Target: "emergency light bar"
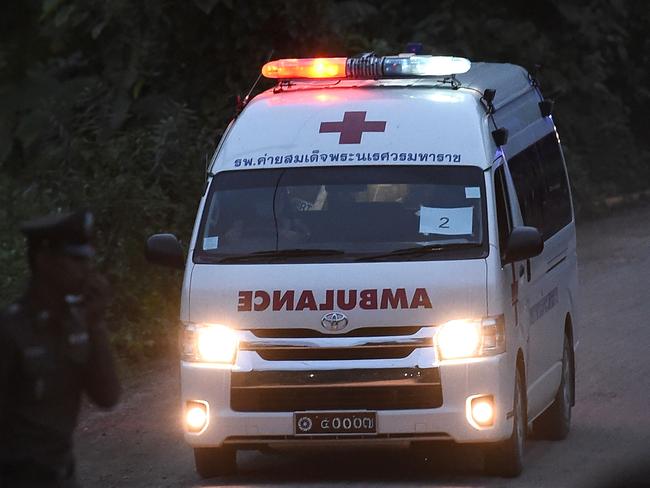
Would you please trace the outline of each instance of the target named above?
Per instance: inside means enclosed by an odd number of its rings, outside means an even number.
[[[448,76],[465,73],[471,68],[471,62],[465,58],[446,56],[416,55],[384,56],[376,56],[372,54],[367,54],[359,57],[345,58],[346,57],[326,58],[282,59],[266,63],[262,69],[262,73],[266,78],[283,79],[370,79],[439,76]]]

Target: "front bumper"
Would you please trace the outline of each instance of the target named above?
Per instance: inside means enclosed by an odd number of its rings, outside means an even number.
[[[181,362],[182,402],[197,400],[208,402],[209,408],[209,422],[200,433],[185,432],[185,439],[193,447],[215,447],[225,444],[246,447],[325,444],[330,443],[378,444],[398,442],[405,443],[428,440],[448,440],[460,443],[475,443],[494,442],[508,438],[512,431],[512,411],[514,384],[514,362],[510,360],[507,353],[496,356],[453,362],[437,362],[433,348],[422,348],[405,358],[396,360],[279,362],[261,360],[251,352],[241,352],[233,372],[241,378],[248,372],[313,372],[333,371],[344,372],[354,378],[355,370],[392,370],[405,368],[438,373],[442,392],[442,405],[436,408],[372,409],[377,412],[377,434],[327,437],[296,436],[294,429],[294,411],[236,411],[231,407],[232,370],[201,363]],[[467,397],[485,394],[494,395],[496,415],[494,426],[487,428],[475,428],[467,419]],[[307,411],[365,410],[356,406],[337,409],[329,406],[325,409],[311,408]]]

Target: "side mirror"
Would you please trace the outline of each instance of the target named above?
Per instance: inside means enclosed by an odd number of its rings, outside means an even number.
[[[541,234],[537,228],[528,226],[521,226],[513,229],[508,239],[503,258],[505,263],[509,263],[527,259],[537,256],[543,251],[544,243]]]
[[[176,236],[172,234],[154,234],[147,239],[145,251],[145,256],[149,262],[165,266],[182,270],[184,267],[184,253],[180,243]]]

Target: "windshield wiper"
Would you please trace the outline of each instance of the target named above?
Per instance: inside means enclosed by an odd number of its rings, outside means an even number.
[[[361,257],[355,260],[359,262],[379,260],[387,258],[406,256],[417,256],[431,252],[455,250],[480,247],[480,243],[463,242],[465,243],[431,244],[398,249],[385,253]]]
[[[310,249],[296,248],[294,249],[268,250],[255,252],[244,254],[227,256],[219,260],[220,263],[237,262],[259,259],[260,258],[279,258],[300,257],[325,256],[344,255],[344,251],[333,249]]]

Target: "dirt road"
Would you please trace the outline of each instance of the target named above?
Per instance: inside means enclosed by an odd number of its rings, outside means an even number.
[[[182,440],[179,413],[178,367],[174,362],[160,362],[128,381],[124,403],[111,414],[86,409],[76,438],[80,480],[88,487],[132,486],[139,487],[172,486],[253,486],[258,485],[331,486],[526,486],[571,487],[593,486],[624,471],[632,462],[650,464],[650,294],[648,290],[650,271],[650,207],[618,211],[610,217],[582,225],[578,232],[581,291],[581,314],[578,330],[580,341],[577,353],[577,402],[571,434],[565,442],[530,441],[527,446],[525,471],[519,479],[511,480],[485,477],[482,473],[480,455],[470,448],[432,451],[427,462],[407,451],[363,451],[268,454],[245,452],[239,454],[240,474],[232,478],[203,481],[194,473],[192,453]]]

